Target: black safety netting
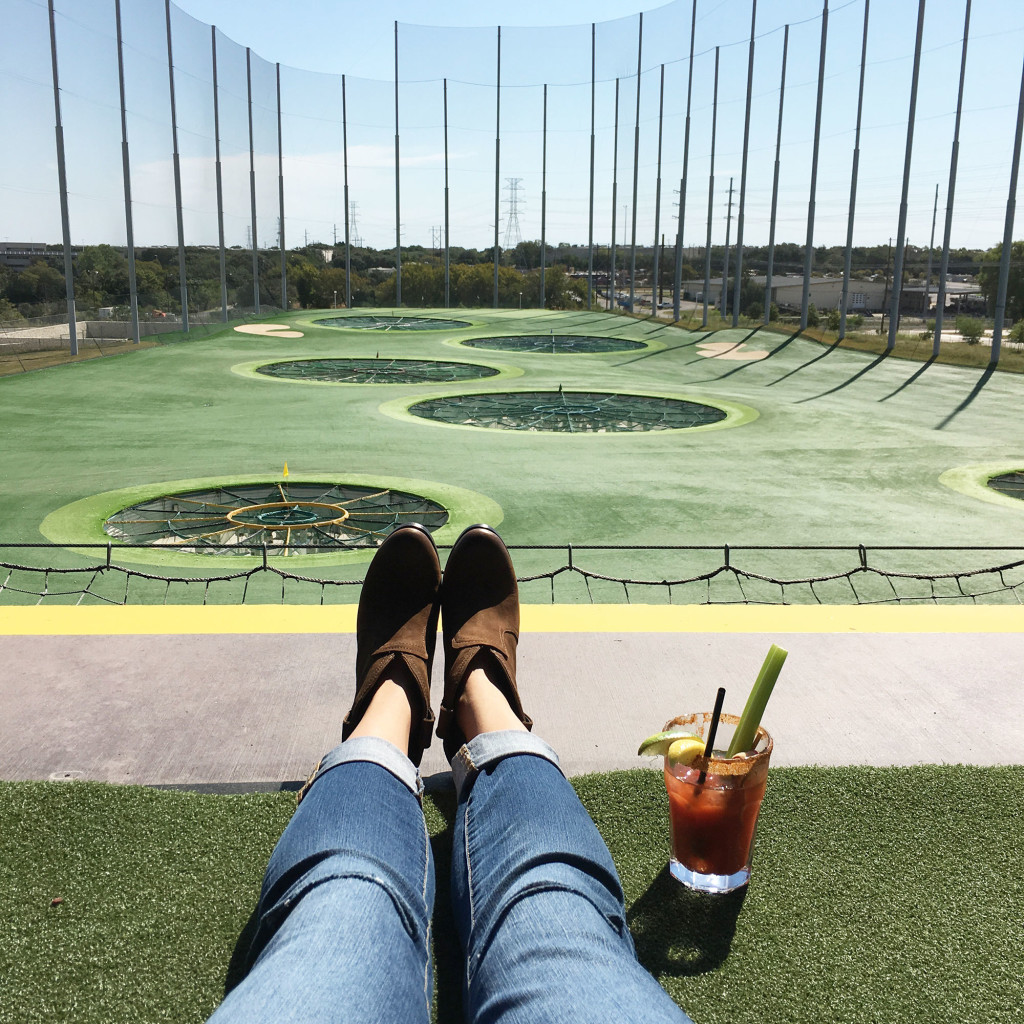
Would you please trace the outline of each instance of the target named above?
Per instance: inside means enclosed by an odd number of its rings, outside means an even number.
[[[468,322],[453,319],[392,315],[351,315],[319,319],[315,322],[319,325],[339,327],[350,329],[386,332],[397,331],[452,330],[471,326]]]
[[[447,382],[484,378],[497,375],[500,371],[496,368],[463,363],[429,360],[393,359],[322,358],[318,359],[290,360],[267,364],[256,368],[256,373],[288,380],[359,384],[413,384]]]
[[[664,397],[598,392],[573,392],[561,390],[547,392],[501,392],[447,396],[415,403],[409,410],[413,415],[445,423],[496,429],[580,433],[605,433],[686,429],[715,423],[725,419],[728,414],[720,408],[689,401]]]
[[[471,347],[502,351],[555,354],[585,354],[628,351],[647,347],[643,342],[607,337],[572,335],[556,335],[552,333],[547,335],[522,335],[478,338],[466,340],[461,344]]]
[[[396,490],[343,484],[282,482],[218,487],[156,496],[119,511],[107,519],[103,529],[120,542],[176,548],[183,551],[216,554],[247,554],[246,545],[265,545],[277,554],[304,554],[308,546],[329,550],[373,547],[400,524],[413,521],[434,530],[445,524],[449,515],[442,506],[423,497]]]
[[[514,546],[510,547],[518,573],[522,603],[684,605],[1019,605],[1024,603],[1024,552],[1020,549],[971,548],[821,547],[752,547]],[[238,548],[238,568],[218,572],[124,564],[142,556],[136,544],[130,552],[113,543],[92,553],[49,545],[7,545],[0,549],[0,605],[294,604],[355,604],[368,560],[355,564],[319,564],[300,573],[287,568],[282,549],[268,544]],[[340,547],[331,544],[305,553],[337,554]]]

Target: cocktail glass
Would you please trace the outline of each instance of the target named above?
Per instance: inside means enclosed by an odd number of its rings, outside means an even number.
[[[700,757],[691,765],[672,765],[666,755],[663,774],[669,799],[672,840],[671,874],[686,886],[706,893],[728,893],[749,882],[754,841],[759,811],[766,788],[769,761],[773,746],[772,738],[763,727],[758,728],[753,749],[728,759],[724,752],[739,721],[739,716],[722,714],[716,740],[716,752],[709,758]],[[666,724],[665,730],[679,727],[705,739],[713,716],[708,712],[676,717]]]

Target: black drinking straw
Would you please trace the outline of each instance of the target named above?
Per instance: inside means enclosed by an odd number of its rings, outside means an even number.
[[[705,746],[704,757],[706,761],[711,758],[715,739],[725,697],[725,689],[720,687],[717,693],[715,705],[709,728],[707,741]],[[707,773],[706,768],[701,773],[697,785],[704,785]]]

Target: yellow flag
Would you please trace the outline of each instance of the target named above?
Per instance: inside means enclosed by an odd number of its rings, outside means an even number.
[[[287,462],[285,462],[283,469],[283,475],[284,477],[288,477],[289,473]]]

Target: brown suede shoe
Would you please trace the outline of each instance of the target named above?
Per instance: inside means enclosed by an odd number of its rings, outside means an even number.
[[[420,707],[413,703],[409,751],[410,760],[419,765],[425,747],[429,746],[434,718],[430,705],[430,679],[439,611],[438,596],[441,573],[436,547],[428,531],[418,525],[403,525],[388,535],[377,551],[367,572],[361,591],[357,619],[356,695],[343,725],[342,738],[346,739],[361,719],[392,662],[398,658],[413,676],[419,689]]]
[[[516,685],[516,652],[520,625],[517,581],[509,553],[497,533],[487,525],[475,525],[464,531],[453,546],[446,565],[441,592],[443,641],[445,660],[445,686],[436,734],[444,740],[445,753],[450,759],[466,740],[454,716],[464,687],[470,663],[481,651],[490,656],[493,680],[501,689],[513,711],[529,730],[533,721],[523,711]]]

